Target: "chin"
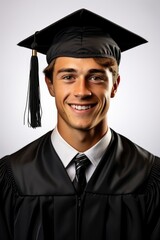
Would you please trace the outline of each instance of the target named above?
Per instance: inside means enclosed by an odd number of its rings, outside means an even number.
[[[89,123],[89,125],[78,124],[80,125],[77,124],[73,124],[71,127],[76,130],[87,131],[91,129],[92,127]]]

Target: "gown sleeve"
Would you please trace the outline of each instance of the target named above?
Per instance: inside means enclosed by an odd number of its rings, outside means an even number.
[[[152,236],[148,239],[153,240],[159,240],[160,238],[160,160],[159,158],[155,158],[155,161],[152,168],[149,180],[147,185],[146,194],[147,213],[148,228],[150,232],[150,234],[148,235]]]
[[[14,205],[14,189],[12,179],[9,168],[8,169],[7,158],[2,158],[4,159],[0,159],[0,239],[7,240],[11,240],[13,236],[13,232],[14,218],[14,211],[13,213]]]

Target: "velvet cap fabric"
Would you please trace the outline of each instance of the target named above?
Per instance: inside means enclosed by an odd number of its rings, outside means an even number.
[[[145,39],[130,31],[90,11],[85,9],[80,9],[70,14],[56,22],[41,30],[35,33],[18,44],[20,46],[25,47],[30,49],[34,49],[41,53],[46,55],[48,64],[55,58],[64,56],[67,57],[83,58],[96,57],[108,57],[115,58],[118,64],[120,63],[121,53],[122,52],[147,42]]]

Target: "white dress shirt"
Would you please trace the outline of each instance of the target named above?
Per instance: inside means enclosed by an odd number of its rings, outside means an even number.
[[[53,131],[51,135],[51,141],[53,146],[55,150],[62,162],[71,180],[72,182],[75,176],[75,166],[72,160],[79,152],[67,143],[61,136],[58,131],[57,126]],[[101,140],[89,149],[83,153],[88,157],[88,158],[91,162],[90,166],[87,168],[86,173],[86,180],[88,181],[92,175],[97,166],[102,158],[110,142],[111,138],[111,131],[109,128],[107,132]]]

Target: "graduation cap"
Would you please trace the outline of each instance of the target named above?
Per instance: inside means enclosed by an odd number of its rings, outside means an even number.
[[[37,52],[47,55],[46,56],[48,64],[54,59],[58,57],[65,57],[86,58],[107,57],[116,59],[117,63],[120,64],[121,52],[122,52],[147,42],[145,39],[130,31],[98,15],[88,10],[84,9],[79,9],[81,10],[76,11],[43,29],[35,33],[18,44],[20,46],[32,49],[31,66],[30,71],[30,75],[29,94],[28,98],[29,102],[28,107],[28,120],[29,126],[34,128],[41,125],[41,112],[39,88],[38,67]]]

